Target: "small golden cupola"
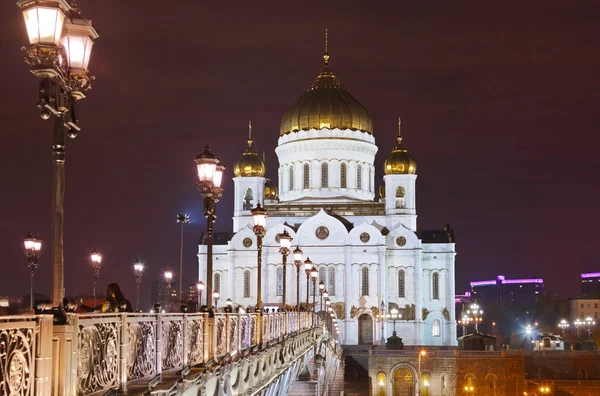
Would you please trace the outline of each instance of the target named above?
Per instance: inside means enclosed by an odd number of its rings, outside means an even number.
[[[416,172],[417,165],[416,161],[402,145],[401,126],[401,120],[399,117],[398,122],[398,131],[397,144],[384,162],[384,172],[386,175],[397,174],[415,174]]]
[[[266,168],[264,163],[257,154],[252,136],[252,131],[251,120],[249,123],[248,147],[242,155],[242,157],[234,166],[234,173],[236,177],[264,177],[266,172]]]
[[[277,186],[273,183],[271,179],[267,178],[265,183],[264,192],[264,199],[266,200],[275,201],[279,198]]]
[[[356,130],[373,134],[373,123],[366,108],[341,85],[329,67],[329,55],[327,45],[327,32],[326,30],[324,65],[322,70],[313,83],[287,111],[282,118],[280,128],[280,135],[284,135],[289,133],[314,129],[319,130],[324,128],[332,131],[334,128]]]

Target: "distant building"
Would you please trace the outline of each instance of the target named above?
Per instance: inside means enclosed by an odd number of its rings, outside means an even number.
[[[600,299],[579,298],[577,299],[571,299],[569,302],[569,312],[570,318],[572,322],[578,319],[582,322],[585,318],[590,317],[597,321],[600,315]]]
[[[470,283],[471,289],[471,298],[476,301],[485,305],[494,302],[502,302],[508,304],[533,304],[545,293],[544,282],[542,278],[526,279],[507,279],[502,275],[498,275],[495,280],[476,281]]]
[[[151,301],[153,306],[158,301],[167,312],[179,312],[179,291],[178,278],[174,276],[177,280],[170,283],[170,288],[168,293],[166,293],[167,289],[167,283],[162,279],[153,280],[151,290]],[[182,302],[190,302],[195,304],[197,300],[197,293],[196,280],[192,281],[188,279],[182,279],[182,293],[183,295]]]
[[[600,272],[595,272],[593,273],[581,273],[581,295],[585,297],[588,296],[600,297]]]

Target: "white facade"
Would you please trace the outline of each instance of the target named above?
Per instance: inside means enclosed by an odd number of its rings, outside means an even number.
[[[370,126],[367,113],[336,81],[327,64],[316,82],[295,105],[297,109],[305,103],[312,103],[304,110],[288,111],[294,116],[281,125],[322,122],[320,126],[281,131],[276,151],[279,161],[278,177],[279,201],[264,201],[264,177],[234,177],[235,195],[232,239],[225,245],[215,245],[213,251],[214,289],[219,290],[222,302],[229,298],[241,306],[255,306],[257,299],[257,247],[249,209],[260,202],[268,210],[267,231],[263,241],[262,300],[265,307],[279,307],[282,303],[282,258],[276,237],[286,229],[293,239],[292,250],[298,245],[320,272],[319,281],[324,281],[340,327],[341,344],[375,343],[392,335],[393,322],[384,320],[383,331],[378,316],[382,300],[387,311],[396,306],[404,316],[396,322],[396,331],[406,345],[457,345],[455,315],[455,251],[454,238],[449,226],[440,231],[417,231],[415,164],[410,173],[385,174],[385,198],[375,201],[376,182],[374,162],[378,149],[372,131],[340,127],[334,123],[354,122],[360,116],[361,123]],[[286,305],[295,306],[297,301],[297,269],[290,254],[286,270]],[[199,245],[199,265],[201,280],[206,284],[206,246]],[[303,264],[300,269],[300,302],[307,302],[307,279]],[[343,100],[352,100],[348,106],[330,105],[338,93]],[[321,307],[317,289],[317,311]],[[323,98],[322,106],[313,105]],[[338,107],[342,113],[333,113]]]

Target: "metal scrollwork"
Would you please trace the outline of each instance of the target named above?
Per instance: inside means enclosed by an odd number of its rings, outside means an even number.
[[[227,342],[226,322],[226,318],[223,316],[216,317],[216,321],[216,332],[217,330],[216,337],[216,356],[222,356],[226,354]]]
[[[162,322],[163,340],[163,370],[167,370],[177,368],[183,366],[183,347],[182,320],[166,320]]]
[[[189,344],[188,355],[188,364],[195,365],[203,361],[204,341],[204,333],[203,335],[204,327],[204,318],[202,316],[193,320],[189,320],[187,324],[188,328],[188,340]]]
[[[238,321],[238,318],[230,315],[229,320],[229,335],[228,348],[228,352],[233,352],[237,350],[238,350],[238,340],[239,342],[238,333],[238,329],[237,325]]]
[[[34,332],[33,328],[10,328],[6,329],[0,328],[0,394],[5,395],[32,395],[33,381],[31,377],[33,373],[33,352]]]
[[[119,352],[118,348],[120,341],[119,333],[120,325],[117,321],[93,323],[93,319],[89,325],[80,325],[78,341],[79,356],[77,369],[79,382],[79,391],[82,393],[91,393],[106,388],[115,386],[119,384],[118,368],[119,356]]]
[[[132,322],[128,323],[128,334],[129,340],[127,349],[128,353],[127,361],[128,379],[131,380],[152,376],[156,373],[156,324],[153,319],[148,321]]]

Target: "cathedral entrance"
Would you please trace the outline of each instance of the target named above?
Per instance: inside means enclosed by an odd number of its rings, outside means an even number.
[[[359,335],[359,344],[373,344],[373,321],[371,316],[367,314],[363,314],[358,317]]]
[[[413,396],[415,393],[412,373],[409,369],[405,368],[401,368],[395,371],[394,378],[394,382],[393,389],[394,389],[393,396]]]

